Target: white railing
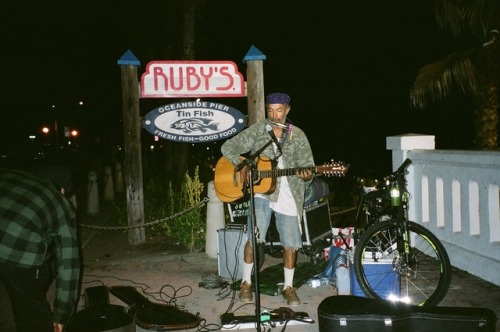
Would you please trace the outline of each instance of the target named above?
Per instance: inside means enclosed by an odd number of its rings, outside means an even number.
[[[434,150],[434,136],[409,134],[405,135],[387,137],[387,149],[392,150],[394,170],[408,157],[412,160],[407,177],[409,190],[411,194],[410,207],[410,218],[431,230],[443,243],[449,255],[452,265],[487,281],[500,286],[500,203],[499,199],[500,173],[500,151]]]

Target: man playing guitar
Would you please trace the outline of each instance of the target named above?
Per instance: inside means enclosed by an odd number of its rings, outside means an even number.
[[[282,294],[288,305],[300,305],[301,302],[293,286],[293,281],[297,256],[297,250],[302,247],[300,224],[303,213],[304,195],[306,189],[313,177],[313,173],[310,168],[315,166],[310,144],[304,132],[287,121],[287,116],[291,109],[289,95],[282,93],[271,93],[266,99],[267,120],[254,124],[223,144],[221,150],[223,154],[235,167],[240,163],[242,154],[249,152],[253,154],[268,143],[271,138],[274,142],[262,152],[260,157],[266,157],[276,162],[279,169],[286,168],[297,168],[296,173],[276,178],[276,188],[272,192],[264,193],[258,193],[254,194],[255,220],[258,231],[256,235],[258,243],[263,243],[270,223],[272,213],[274,213],[283,251],[284,275],[284,289]],[[254,230],[249,227],[244,252],[243,276],[240,288],[239,300],[245,303],[252,302],[251,274],[254,266],[253,257],[253,245],[250,239]],[[247,164],[240,171],[241,182],[246,182]],[[249,218],[253,217],[250,212]]]

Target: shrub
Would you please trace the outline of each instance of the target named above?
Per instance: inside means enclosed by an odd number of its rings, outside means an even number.
[[[167,180],[160,176],[150,177],[144,188],[144,203],[145,223],[149,223],[172,216],[200,203],[204,187],[203,183],[199,179],[198,167],[196,167],[192,178],[187,171],[182,183],[179,188],[174,187],[171,180],[166,184]],[[206,214],[202,206],[176,217],[146,228],[146,232],[151,235],[155,235],[163,233],[170,237],[174,242],[183,245],[191,252],[198,252],[204,250],[206,238],[205,234],[206,226]],[[112,219],[116,221],[120,226],[126,226],[128,222],[127,215],[127,203],[124,196],[123,198],[114,202],[115,210]]]
[[[205,246],[205,241],[206,217],[202,209],[194,209],[162,224],[163,229],[165,230],[167,235],[177,240],[181,244],[187,247],[190,252],[198,252],[203,250]],[[189,176],[187,171],[181,186],[180,195],[173,187],[172,182],[169,182],[167,197],[167,215],[172,215],[178,212],[198,204],[201,202],[201,196],[205,186],[200,182],[198,168],[196,167],[193,177]]]

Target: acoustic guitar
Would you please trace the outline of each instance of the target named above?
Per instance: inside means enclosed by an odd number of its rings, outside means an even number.
[[[341,162],[337,162],[331,161],[330,163],[319,166],[279,169],[274,167],[272,160],[265,157],[261,157],[254,160],[257,166],[257,170],[253,172],[254,182],[254,193],[269,194],[275,190],[277,177],[284,176],[294,175],[301,170],[309,170],[314,174],[332,176],[344,176],[348,169],[348,165]],[[216,193],[219,199],[226,203],[234,202],[243,197],[245,193],[242,179],[240,177],[240,172],[236,172],[234,165],[224,156],[219,159],[216,165],[214,179],[214,185]]]

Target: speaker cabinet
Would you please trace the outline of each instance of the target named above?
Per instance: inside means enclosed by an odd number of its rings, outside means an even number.
[[[302,226],[302,237],[304,245],[311,245],[316,242],[323,239],[327,236],[332,234],[331,216],[329,208],[328,201],[311,206],[304,209],[304,214]]]
[[[242,225],[232,225],[225,228],[217,230],[217,245],[218,267],[219,277],[237,280],[242,279],[243,257],[244,247],[246,242],[245,227]]]

